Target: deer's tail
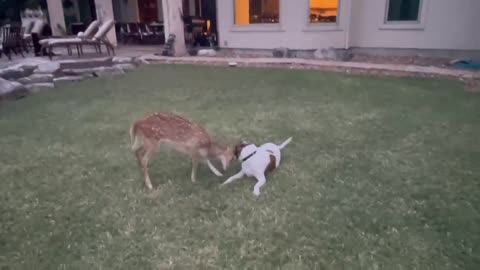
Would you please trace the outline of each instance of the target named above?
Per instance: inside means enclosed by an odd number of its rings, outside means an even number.
[[[281,149],[282,149],[290,143],[292,139],[292,137],[289,138],[282,143],[279,147]]]
[[[138,143],[137,136],[137,124],[135,123],[131,125],[129,132],[130,136],[131,146],[132,150],[136,150],[137,146],[137,141]]]

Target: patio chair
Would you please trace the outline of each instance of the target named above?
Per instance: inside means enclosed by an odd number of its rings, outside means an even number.
[[[134,40],[140,42],[141,40],[141,35],[140,30],[137,24],[138,23],[128,23],[126,24],[127,28],[127,36],[129,40]]]
[[[47,41],[43,42],[42,47],[47,48],[49,57],[51,60],[53,47],[59,47],[63,46],[66,47],[73,46],[77,46],[77,52],[79,56],[83,51],[82,45],[89,45],[94,46],[97,51],[101,53],[101,45],[105,45],[107,49],[107,52],[110,56],[110,52],[115,53],[114,47],[106,37],[107,33],[113,28],[114,24],[114,20],[108,20],[101,25],[95,35],[91,39],[87,38],[81,38],[77,37],[73,38],[65,38],[51,39]]]
[[[59,42],[65,40],[70,40],[74,38],[78,38],[84,40],[92,39],[96,33],[99,28],[100,24],[99,20],[94,20],[87,28],[84,32],[78,32],[76,36],[70,37],[58,38],[50,38],[39,41],[40,45],[48,45],[48,43],[53,42]],[[71,49],[69,45],[66,45],[67,47],[68,54],[71,55]],[[77,47],[77,53],[80,54],[80,47]]]
[[[18,53],[23,57],[25,57],[23,53],[22,42],[23,42],[22,29],[20,26],[8,26],[0,28],[1,33],[0,36],[2,37],[1,44],[1,48],[2,52],[7,56],[10,61],[11,59],[11,51],[18,55]]]
[[[143,23],[139,23],[138,26],[140,37],[141,42],[153,42],[155,37],[153,31],[150,30],[147,24]]]

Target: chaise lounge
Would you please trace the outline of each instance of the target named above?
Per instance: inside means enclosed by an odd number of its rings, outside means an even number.
[[[88,27],[84,33],[79,33],[77,37],[71,38],[56,38],[41,40],[40,42],[43,48],[47,49],[48,55],[51,60],[53,53],[53,47],[66,47],[68,51],[71,46],[76,46],[78,55],[83,54],[83,45],[89,45],[94,46],[97,51],[101,53],[101,45],[105,45],[107,49],[107,52],[110,56],[110,52],[115,53],[114,47],[108,40],[106,36],[109,31],[113,28],[114,24],[114,20],[107,20],[99,27],[97,33],[94,32],[96,29],[99,23],[95,21]]]

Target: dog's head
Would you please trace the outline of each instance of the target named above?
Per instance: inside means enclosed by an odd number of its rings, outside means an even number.
[[[238,160],[241,154],[242,149],[251,143],[245,142],[247,141],[243,141],[239,143],[234,146],[233,150],[234,150],[233,152],[236,159]]]

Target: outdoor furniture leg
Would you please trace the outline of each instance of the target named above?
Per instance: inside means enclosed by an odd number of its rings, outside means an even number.
[[[53,53],[53,49],[51,45],[48,47],[48,53],[47,53],[50,60],[52,60]]]
[[[5,55],[6,55],[9,60],[12,60],[11,56],[11,52],[9,47],[5,47],[4,50]]]
[[[81,55],[80,46],[78,45],[76,45],[77,53],[78,57],[82,56]]]

